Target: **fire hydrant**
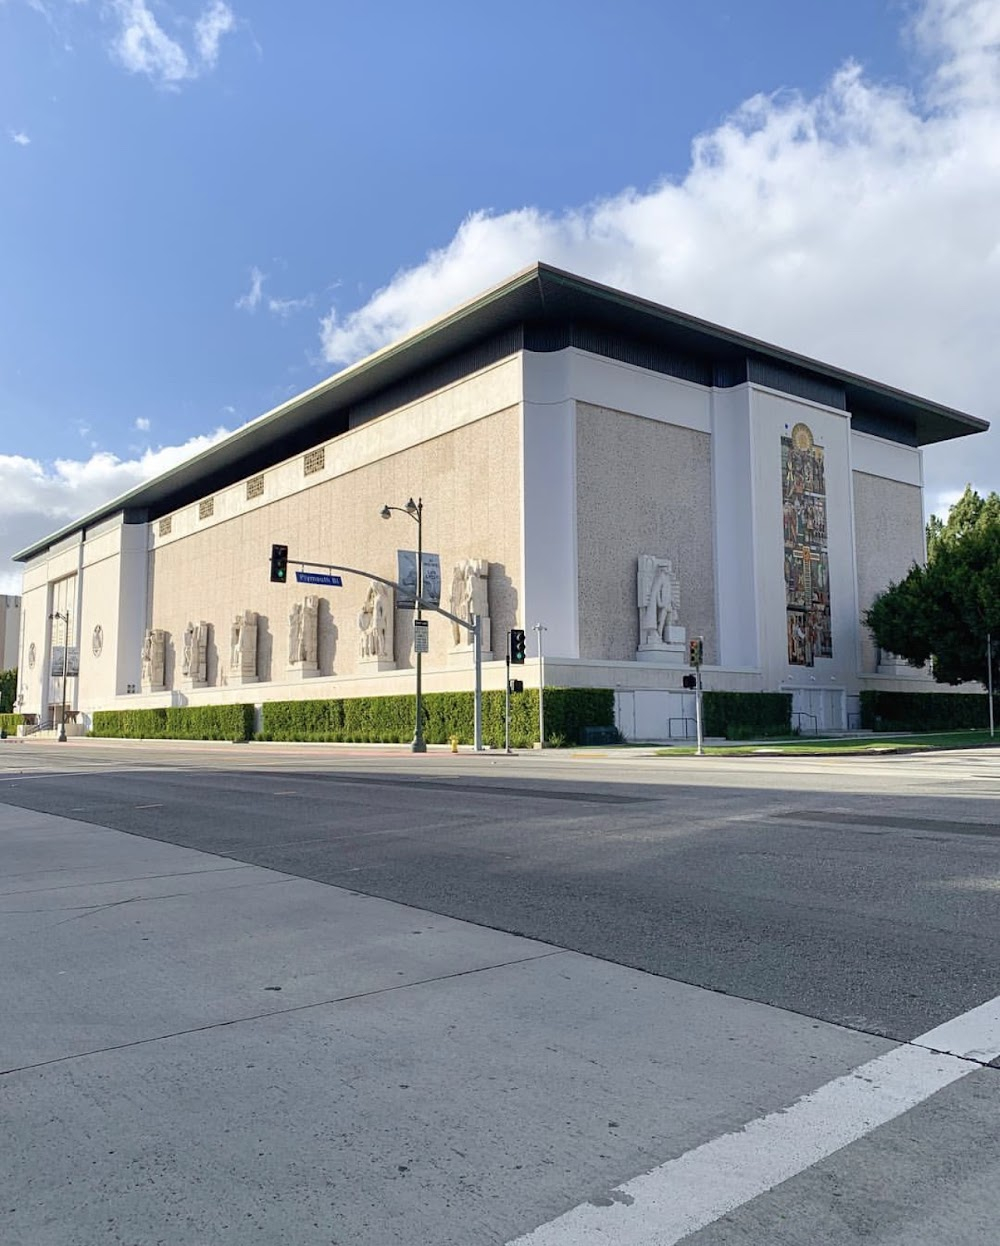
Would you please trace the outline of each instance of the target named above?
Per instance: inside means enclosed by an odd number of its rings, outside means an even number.
[[[449,740],[451,747],[452,753],[458,753],[459,738],[455,735],[452,735]]]

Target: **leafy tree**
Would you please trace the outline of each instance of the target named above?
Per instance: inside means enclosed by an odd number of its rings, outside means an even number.
[[[994,655],[994,682],[996,686],[996,652],[1000,647],[1000,497],[994,492],[983,498],[969,486],[944,521],[933,515],[927,527],[928,557],[926,566],[914,566],[905,578],[878,596],[864,617],[879,646],[918,667],[930,661],[936,681],[952,684],[969,681],[986,684],[987,633],[992,635]]]
[[[11,712],[13,708],[17,685],[17,668],[0,671],[0,713]]]

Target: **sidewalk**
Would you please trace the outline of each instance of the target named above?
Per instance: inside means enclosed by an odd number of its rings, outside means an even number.
[[[331,1246],[465,1246],[506,1242],[669,1157],[777,1108],[888,1049],[887,1042],[770,1008],[660,979],[536,942],[226,859],[77,822],[0,805],[0,928],[6,953],[0,973],[0,1082],[4,1107],[0,1137],[0,1239],[8,1246],[80,1246],[106,1242],[179,1246]]]

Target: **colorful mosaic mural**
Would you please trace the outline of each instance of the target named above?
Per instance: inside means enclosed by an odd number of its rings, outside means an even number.
[[[809,426],[799,422],[781,441],[784,543],[788,658],[790,665],[813,666],[817,657],[832,657],[832,644],[827,537],[827,515],[823,449],[815,444]]]

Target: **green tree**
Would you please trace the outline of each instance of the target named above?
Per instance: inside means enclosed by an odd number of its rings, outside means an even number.
[[[0,713],[12,712],[17,685],[17,669],[13,668],[5,671],[0,671]]]
[[[994,654],[994,684],[996,680],[996,652],[1000,645],[1000,497],[994,492],[983,498],[969,486],[944,521],[933,515],[927,527],[928,555],[927,566],[914,566],[902,581],[892,584],[876,598],[864,617],[879,646],[918,667],[930,661],[935,680],[951,684],[971,681],[986,684],[987,635],[992,634]]]

